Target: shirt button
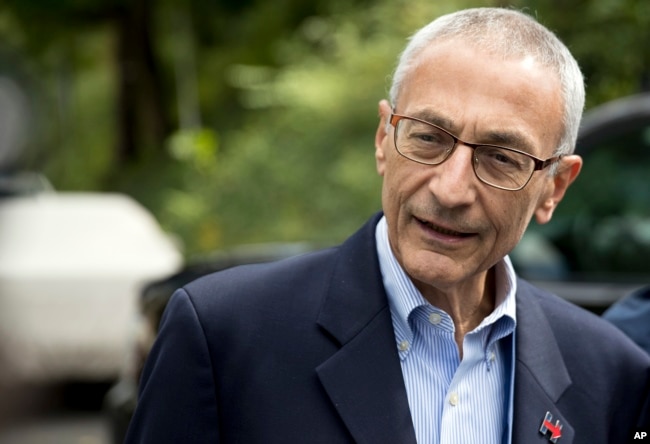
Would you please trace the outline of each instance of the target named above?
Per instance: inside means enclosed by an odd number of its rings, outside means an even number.
[[[449,403],[451,406],[455,406],[457,405],[459,401],[458,394],[454,392],[450,394],[449,399]]]
[[[429,322],[434,325],[439,325],[442,320],[442,316],[439,314],[434,312],[429,315]]]
[[[409,346],[409,342],[405,340],[404,340],[399,343],[399,349],[400,351],[404,351],[408,350]]]
[[[494,362],[496,358],[496,354],[494,352],[490,352],[489,355],[489,360],[490,362]]]

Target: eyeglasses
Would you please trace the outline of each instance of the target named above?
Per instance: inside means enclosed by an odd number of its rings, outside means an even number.
[[[431,123],[416,118],[395,114],[391,114],[390,123],[395,128],[394,135],[394,143],[399,154],[408,159],[426,165],[439,165],[450,157],[459,142],[474,150],[472,164],[475,175],[481,182],[499,189],[514,191],[524,188],[530,180],[535,171],[544,169],[558,160],[563,156],[556,156],[543,161],[527,153],[515,149],[492,145],[473,144],[462,141],[445,130]]]

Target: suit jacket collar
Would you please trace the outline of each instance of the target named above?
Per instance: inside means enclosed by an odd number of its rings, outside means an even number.
[[[326,391],[350,432],[358,443],[388,443],[415,444],[416,441],[394,336],[390,312],[377,258],[374,236],[375,226],[381,215],[376,215],[363,228],[340,247],[339,259],[330,281],[331,285],[327,292],[319,317],[319,325],[339,342],[341,349],[317,368],[317,372]]]
[[[355,440],[360,443],[385,443],[416,444],[415,435],[395,341],[390,312],[376,253],[375,227],[382,214],[378,214],[341,246],[338,263],[332,275],[319,317],[319,325],[339,343],[342,348],[317,368],[318,375],[326,391]],[[575,431],[557,406],[558,401],[572,383],[551,327],[541,306],[532,294],[529,284],[519,279],[517,294],[517,311],[513,443],[547,442],[539,431],[546,412],[551,412],[553,425],[559,420],[562,425],[562,436],[558,442],[562,444],[572,444]]]
[[[542,435],[539,431],[547,411],[552,415],[554,426],[558,420],[562,426],[562,436],[557,442],[561,444],[572,444],[575,432],[571,425],[557,405],[563,393],[568,389],[572,382],[553,332],[545,313],[539,302],[532,293],[530,285],[520,279],[518,283],[517,298],[517,318],[516,341],[513,443],[539,442]]]

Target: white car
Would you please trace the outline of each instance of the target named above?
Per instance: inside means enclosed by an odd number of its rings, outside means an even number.
[[[183,258],[175,242],[165,234],[151,214],[133,199],[125,195],[104,193],[67,193],[50,191],[32,193],[0,198],[0,378],[10,381],[28,382],[101,381],[116,379],[128,354],[138,317],[137,303],[141,287],[147,282],[167,276],[181,268]]]

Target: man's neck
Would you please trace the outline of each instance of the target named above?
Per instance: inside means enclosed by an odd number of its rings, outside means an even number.
[[[465,335],[475,329],[495,308],[496,291],[494,267],[483,274],[468,282],[448,288],[439,288],[416,281],[414,283],[428,302],[449,314],[455,324],[455,338],[461,360],[463,355],[463,343]]]

